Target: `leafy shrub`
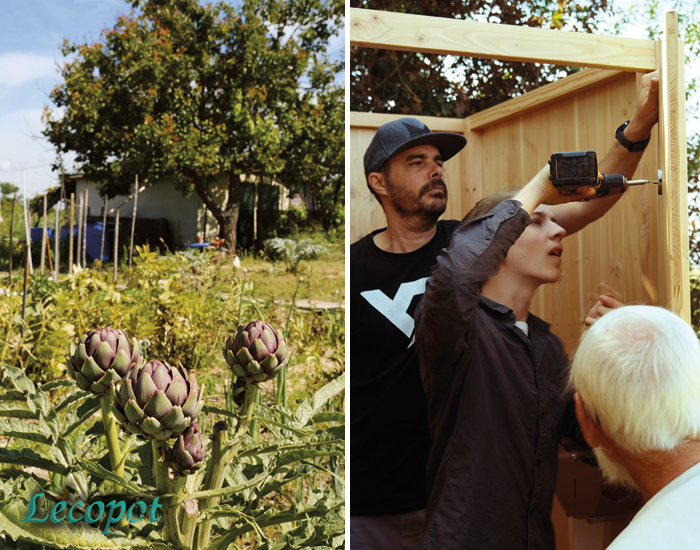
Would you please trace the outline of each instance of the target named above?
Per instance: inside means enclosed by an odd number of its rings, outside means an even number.
[[[276,223],[275,234],[279,237],[286,237],[298,235],[299,231],[308,228],[309,215],[305,205],[306,204],[302,203],[298,206],[291,206],[285,211],[279,212]]]
[[[314,244],[311,239],[304,239],[297,242],[292,239],[274,238],[264,241],[263,245],[266,256],[273,262],[283,262],[290,273],[296,273],[299,264],[301,260],[309,260],[317,258],[318,256],[327,252],[327,249],[323,246],[318,244]]]
[[[160,256],[146,247],[136,247],[133,269],[121,270],[117,287],[112,282],[112,269],[78,269],[70,276],[61,273],[61,283],[57,284],[35,271],[30,282],[23,336],[21,284],[8,289],[9,295],[0,296],[0,362],[21,367],[34,382],[47,382],[62,376],[66,371],[65,357],[69,342],[93,328],[107,326],[123,328],[129,335],[148,340],[151,344],[147,351],[149,357],[164,357],[179,361],[189,368],[205,369],[205,375],[224,363],[220,353],[222,339],[239,325],[239,310],[242,319],[254,317],[285,327],[289,307],[280,307],[268,298],[253,297],[251,274],[224,268],[223,259],[213,252],[182,252]],[[327,349],[344,349],[344,342],[323,337],[317,343]],[[275,277],[265,272],[258,283],[270,288],[276,285]],[[291,301],[295,286],[290,287],[287,294],[273,293],[277,300]],[[292,317],[302,320],[313,316],[311,311],[295,310]],[[247,289],[241,301],[242,288],[245,283]]]

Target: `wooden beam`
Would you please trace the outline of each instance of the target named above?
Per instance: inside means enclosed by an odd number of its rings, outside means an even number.
[[[380,11],[355,8],[350,8],[350,42],[352,46],[504,60],[508,61],[549,63],[559,65],[589,67],[630,71],[651,71],[655,69],[655,47],[653,41],[524,27]]]
[[[668,307],[690,323],[690,302],[687,203],[687,173],[686,154],[684,62],[683,43],[678,37],[678,22],[677,11],[668,11],[665,18],[665,26],[661,47],[661,129],[664,147],[663,196],[661,206],[663,208],[662,217],[665,226],[659,235],[667,240],[659,243],[661,252],[665,250],[667,259],[666,284],[670,291],[670,296],[665,297]]]
[[[415,118],[427,125],[433,131],[448,131],[464,134],[464,119],[447,118],[423,116],[416,116],[400,114],[370,113],[350,112],[350,127],[355,128],[377,129],[383,124],[404,118],[409,117]]]
[[[476,203],[479,200],[484,197],[486,187],[483,176],[483,166],[482,133],[474,129],[471,125],[471,117],[464,120],[464,125],[465,135],[468,141],[468,145],[465,151],[462,172],[462,216],[466,215]]]
[[[511,118],[525,114],[538,108],[544,104],[551,104],[587,90],[618,79],[624,76],[625,72],[594,69],[586,69],[539,88],[473,115],[469,117],[471,131],[476,130],[509,120]]]

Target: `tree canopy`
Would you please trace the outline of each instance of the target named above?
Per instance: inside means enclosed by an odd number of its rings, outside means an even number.
[[[50,93],[55,109],[46,108],[44,133],[59,152],[74,151],[84,176],[100,182],[100,191],[111,196],[130,193],[136,173],[148,185],[163,177],[173,177],[176,187],[185,194],[196,191],[220,225],[220,235],[235,249],[241,175],[277,180],[294,191],[308,185],[321,196],[328,186],[345,187],[335,159],[339,151],[344,156],[344,125],[331,124],[344,110],[343,94],[335,80],[343,65],[331,60],[326,47],[342,23],[344,4],[339,0],[244,0],[234,7],[222,2],[203,6],[196,0],[131,0],[132,12],[119,18],[114,28],[105,30],[99,42],[92,44],[63,44],[62,52],[70,59],[62,69],[64,81]],[[223,176],[228,180],[227,201],[221,206],[209,189],[212,179]]]
[[[3,197],[11,195],[19,192],[19,187],[15,185],[8,182],[0,182],[0,193]]]
[[[448,57],[439,55],[353,47],[350,53],[351,86],[350,107],[354,111],[454,117],[465,117],[538,87],[554,79],[557,74],[574,72],[575,68],[556,67],[551,65],[519,63],[469,58]],[[555,2],[548,0],[451,0],[440,2],[417,0],[407,3],[400,0],[351,0],[352,7],[470,20],[583,32],[593,32],[596,28],[598,16],[608,8],[608,0],[598,0]]]

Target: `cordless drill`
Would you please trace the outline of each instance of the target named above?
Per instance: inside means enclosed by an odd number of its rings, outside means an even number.
[[[615,194],[622,194],[627,190],[628,186],[641,185],[648,183],[660,183],[655,180],[629,180],[621,174],[599,174],[596,152],[592,151],[577,151],[575,152],[567,152],[553,153],[549,161],[550,169],[550,179],[561,194],[572,194],[581,187],[588,186],[596,188],[596,196],[600,197]]]

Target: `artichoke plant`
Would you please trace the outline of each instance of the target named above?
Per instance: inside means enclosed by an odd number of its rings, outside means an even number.
[[[181,476],[189,474],[199,469],[206,453],[206,448],[203,442],[201,432],[197,422],[193,421],[177,439],[175,443],[170,450],[170,455],[171,465],[175,473]]]
[[[112,401],[112,410],[117,420],[127,432],[138,435],[145,439],[163,441],[169,438],[177,438],[197,418],[204,404],[202,397],[203,388],[198,387],[194,373],[189,374],[180,363],[176,369],[167,363],[154,360],[142,365],[138,365],[132,368],[122,382],[118,391],[115,390]]]
[[[77,383],[80,388],[98,395],[104,395],[110,388],[111,381],[117,383],[122,380],[131,368],[139,363],[140,355],[140,349],[137,340],[133,338],[133,348],[129,345],[129,340],[124,330],[117,330],[107,327],[90,331],[81,338],[77,347],[71,342],[70,355],[67,359],[67,367],[70,375]]]
[[[261,321],[255,321],[245,326],[241,324],[235,334],[230,335],[226,338],[223,353],[227,363],[231,366],[238,377],[255,382],[262,382],[274,378],[287,363],[290,355],[288,351],[286,341],[281,331],[273,329],[270,325]]]

